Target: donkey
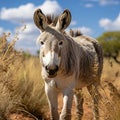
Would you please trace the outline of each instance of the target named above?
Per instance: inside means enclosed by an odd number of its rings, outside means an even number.
[[[75,32],[72,30],[70,31],[71,35],[67,34],[65,30],[69,25],[71,21],[71,14],[69,10],[68,9],[64,10],[64,11],[60,16],[56,17],[51,16],[51,18],[44,15],[41,9],[37,9],[34,13],[34,17],[33,17],[35,25],[41,30],[41,33],[37,40],[39,41],[41,45],[40,50],[40,60],[42,69],[41,72],[43,78],[45,83],[45,92],[48,99],[48,101],[50,109],[51,116],[51,120],[71,120],[71,109],[72,105],[73,97],[75,98],[76,108],[76,119],[81,120],[83,115],[83,102],[84,100],[81,91],[83,87],[87,87],[88,90],[93,100],[93,106],[94,120],[99,120],[99,116],[98,103],[99,98],[98,85],[100,84],[100,80],[103,64],[103,56],[102,49],[98,42],[94,39],[88,36],[83,35],[78,32],[79,31]],[[58,109],[58,91],[61,91],[63,95],[63,107],[60,115],[59,116]]]

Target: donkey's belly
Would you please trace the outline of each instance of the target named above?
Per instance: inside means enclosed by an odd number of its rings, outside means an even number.
[[[65,79],[55,79],[56,87],[61,90],[63,90],[67,88],[71,89],[75,88],[75,81],[72,79],[67,79],[69,78]]]
[[[76,80],[75,84],[76,82],[76,85],[75,87],[77,88],[81,88],[91,85],[89,84],[99,83],[99,82],[98,78],[93,76],[94,77],[89,76],[91,77],[87,77],[86,80],[84,77],[82,80],[82,78],[78,80]]]
[[[93,83],[91,82],[86,81],[76,80],[75,84],[75,88],[78,88],[76,89],[81,88],[82,88],[87,86]]]
[[[56,79],[54,80],[56,85],[56,88],[62,90],[69,88],[70,89],[82,88],[87,86],[93,83],[94,82],[86,81],[77,80],[73,79],[67,78],[65,79]]]

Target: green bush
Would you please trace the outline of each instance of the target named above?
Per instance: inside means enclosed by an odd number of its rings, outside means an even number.
[[[120,31],[116,31],[112,32],[107,32],[103,33],[100,37],[97,38],[100,43],[101,44],[103,48],[105,58],[106,57],[112,58],[118,63],[120,63],[120,61],[117,60],[119,59],[117,59],[119,55],[120,49]]]

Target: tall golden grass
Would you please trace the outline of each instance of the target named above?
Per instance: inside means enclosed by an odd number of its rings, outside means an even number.
[[[46,100],[45,95],[43,91],[43,82],[40,75],[40,68],[39,61],[38,57],[32,56],[27,57],[26,55],[21,52],[19,52],[14,49],[14,44],[15,46],[16,39],[13,39],[9,44],[7,41],[7,37],[9,37],[9,36],[4,34],[4,35],[0,37],[0,120],[6,120],[11,113],[16,113],[19,111],[23,111],[28,114],[34,116],[34,118],[41,119],[45,119],[44,112],[42,108],[45,108],[43,107],[46,103]]]
[[[102,79],[102,83],[101,81],[102,87],[102,91],[103,89],[102,96],[102,104],[103,102],[102,107],[103,109],[101,110],[104,115],[101,120],[119,120],[120,118],[120,65],[116,63],[113,59],[104,59],[104,65]]]

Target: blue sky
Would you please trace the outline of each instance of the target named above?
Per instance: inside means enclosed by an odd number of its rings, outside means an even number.
[[[8,33],[9,31],[11,34],[11,39],[19,27],[19,40],[17,41],[16,48],[18,49],[22,49],[34,53],[38,50],[38,46],[36,45],[36,41],[38,34],[39,36],[39,31],[35,26],[33,22],[33,14],[35,9],[40,8],[42,9],[45,14],[60,14],[66,8],[70,10],[72,15],[72,20],[70,25],[68,29],[70,28],[74,29],[78,29],[85,34],[89,35],[95,38],[96,38],[106,31],[120,31],[120,0],[69,0],[20,0],[12,0],[8,2],[8,0],[0,0],[0,35],[4,32]],[[23,32],[23,29],[25,24],[26,28]]]

